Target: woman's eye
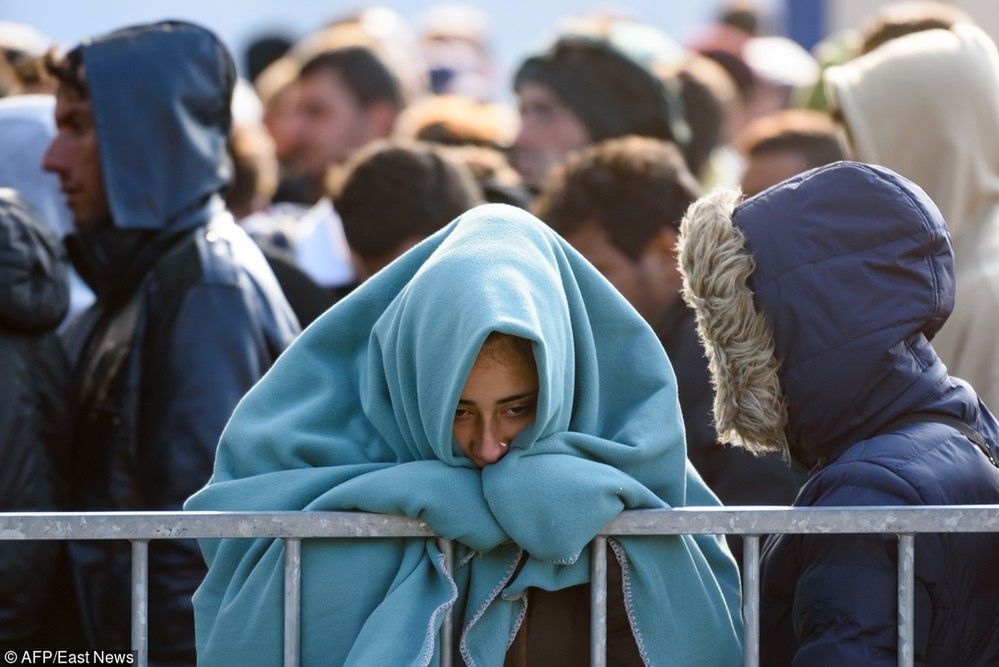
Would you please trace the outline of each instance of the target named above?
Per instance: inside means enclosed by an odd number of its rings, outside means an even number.
[[[455,412],[454,420],[458,420],[465,419],[471,416],[471,411],[462,408],[458,408]]]
[[[529,404],[510,406],[504,410],[504,414],[509,417],[517,418],[529,415],[533,409],[533,403]]]

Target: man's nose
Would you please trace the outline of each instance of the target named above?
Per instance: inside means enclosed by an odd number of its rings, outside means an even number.
[[[42,167],[45,171],[59,173],[61,174],[65,169],[65,150],[58,136],[50,142],[45,151],[42,158]]]

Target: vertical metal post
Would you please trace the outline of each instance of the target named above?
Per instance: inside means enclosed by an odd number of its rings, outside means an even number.
[[[440,633],[440,667],[451,667],[453,662],[453,605],[447,612]],[[440,550],[444,556],[445,562],[445,569],[449,575],[453,577],[453,545],[451,541],[443,538],[438,538],[437,543]]]
[[[140,667],[145,667],[148,663],[148,540],[131,540],[131,649],[135,652],[137,663]]]
[[[898,552],[898,667],[912,667],[914,662],[914,555],[915,546],[913,534],[899,534]]]
[[[591,574],[590,578],[591,596],[591,667],[606,667],[607,662],[606,649],[607,619],[607,538],[598,536],[591,543]]]
[[[759,535],[744,535],[743,540],[743,613],[744,635],[744,666],[749,667],[758,667],[759,661]]]
[[[284,567],[284,667],[298,667],[300,662],[300,626],[301,604],[301,541],[297,538],[284,538],[285,550]]]

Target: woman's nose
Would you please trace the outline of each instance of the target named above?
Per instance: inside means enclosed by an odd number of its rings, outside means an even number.
[[[500,431],[495,423],[484,421],[481,429],[477,454],[480,460],[487,464],[495,463],[503,457],[509,450],[509,442]]]

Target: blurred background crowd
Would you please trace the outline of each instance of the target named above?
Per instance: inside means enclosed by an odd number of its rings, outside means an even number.
[[[74,509],[175,509],[210,476],[213,448],[235,402],[299,330],[395,258],[477,203],[497,202],[529,209],[564,236],[612,282],[659,335],[677,374],[690,460],[725,504],[791,504],[804,476],[776,456],[757,457],[719,443],[711,417],[713,394],[691,311],[682,303],[675,247],[680,221],[689,204],[716,186],[739,186],[750,196],[804,171],[849,157],[887,165],[925,187],[950,223],[959,265],[957,322],[940,336],[938,349],[953,374],[970,379],[988,404],[999,401],[994,344],[988,323],[961,329],[962,310],[983,311],[978,295],[994,289],[995,278],[968,274],[978,261],[992,277],[999,258],[970,252],[993,225],[983,214],[999,197],[987,175],[996,107],[977,101],[966,114],[956,102],[964,90],[995,88],[994,62],[988,54],[984,71],[958,59],[940,77],[917,58],[920,45],[884,52],[885,44],[912,33],[978,23],[983,37],[999,26],[999,13],[988,3],[790,1],[637,3],[635,8],[579,10],[568,3],[483,9],[472,5],[430,5],[409,12],[385,6],[338,10],[333,3],[291,3],[271,26],[260,24],[261,7],[194,8],[171,13],[216,29],[233,52],[238,68],[227,143],[235,177],[224,190],[225,206],[262,251],[287,303],[267,302],[275,333],[258,363],[217,405],[189,407],[193,415],[215,415],[191,437],[197,456],[175,449],[157,465],[167,468],[182,459],[184,485],[156,487],[171,474],[134,464],[78,467],[60,473],[73,479],[59,504]],[[41,4],[6,2],[0,36],[0,187],[14,189],[54,234],[65,236],[81,225],[80,198],[67,207],[62,194],[76,167],[48,147],[56,132],[57,56],[85,36],[151,18],[147,4],[104,12],[90,3],[53,13]],[[117,392],[170,403],[183,393],[194,404],[199,392],[154,384],[157,370],[118,387],[115,360],[102,359],[91,328],[70,360],[79,404]],[[96,302],[107,333],[123,307],[73,259],[68,306],[27,322],[21,310],[4,322],[9,328],[73,338],[73,318]],[[166,555],[152,577],[180,575],[152,592],[155,600],[189,597],[203,571],[193,547]],[[101,406],[96,404],[87,423],[76,417],[73,439],[97,442]],[[190,658],[192,632],[175,623],[174,647],[163,654]],[[116,474],[140,479],[129,494],[108,493]],[[897,128],[924,127],[917,142]],[[7,498],[5,508],[45,505]],[[960,289],[979,280],[962,302]],[[154,486],[160,495],[134,500]],[[926,100],[941,99],[940,115]],[[178,418],[163,409],[164,423]]]

